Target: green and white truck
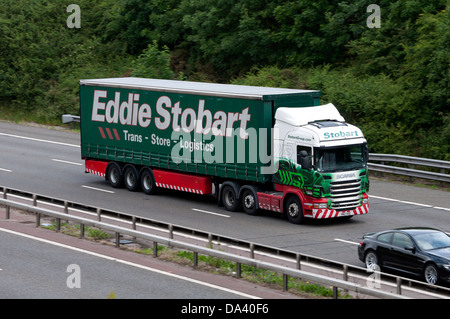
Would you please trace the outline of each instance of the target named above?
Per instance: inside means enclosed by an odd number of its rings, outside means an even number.
[[[104,177],[113,187],[125,187],[131,191],[141,190],[148,195],[162,188],[199,194],[216,196],[220,205],[231,211],[242,210],[254,216],[261,209],[285,214],[291,223],[301,223],[306,217],[316,219],[354,216],[368,213],[368,145],[360,129],[347,123],[332,104],[320,105],[320,91],[276,88],[126,77],[80,80],[81,157],[85,160],[85,171]]]

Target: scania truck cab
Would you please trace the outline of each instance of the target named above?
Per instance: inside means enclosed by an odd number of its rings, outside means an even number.
[[[275,124],[274,145],[279,147],[277,159],[278,169],[274,177],[276,188],[283,193],[291,192],[301,199],[304,211],[301,215],[302,207],[297,207],[295,201],[285,207],[288,218],[295,223],[300,222],[303,217],[322,218],[350,216],[368,213],[368,169],[367,165],[368,155],[367,143],[360,129],[346,122],[332,103],[319,106],[295,108],[279,108],[275,115]],[[295,188],[301,189],[300,193]]]

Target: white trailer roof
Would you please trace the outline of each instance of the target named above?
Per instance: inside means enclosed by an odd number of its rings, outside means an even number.
[[[307,90],[265,87],[238,85],[223,84],[199,82],[183,81],[155,79],[128,77],[120,78],[86,79],[80,80],[80,85],[94,86],[113,87],[148,90],[164,92],[192,94],[198,94],[214,96],[220,96],[239,97],[249,99],[255,99],[262,100],[264,96],[294,94],[293,95],[311,92],[319,92],[315,90]]]

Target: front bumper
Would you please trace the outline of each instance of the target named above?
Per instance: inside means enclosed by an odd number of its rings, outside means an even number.
[[[332,218],[343,217],[359,215],[367,214],[369,211],[369,205],[368,203],[351,210],[338,211],[333,209],[323,208],[325,209],[317,209],[305,210],[304,218],[305,217],[317,219],[321,219]]]

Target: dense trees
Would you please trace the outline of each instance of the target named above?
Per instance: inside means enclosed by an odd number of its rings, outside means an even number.
[[[450,160],[449,76],[450,17],[446,0],[376,0],[381,10],[381,28],[369,28],[366,22],[370,14],[367,9],[372,0],[345,1],[267,0],[112,0],[76,1],[81,9],[81,28],[67,28],[67,5],[57,0],[4,0],[0,10],[0,111],[5,112],[31,113],[40,120],[57,121],[62,113],[78,113],[78,81],[82,78],[118,76],[139,76],[287,87],[321,89],[325,102],[333,102],[349,120],[360,126],[368,138],[372,152],[397,153]]]

